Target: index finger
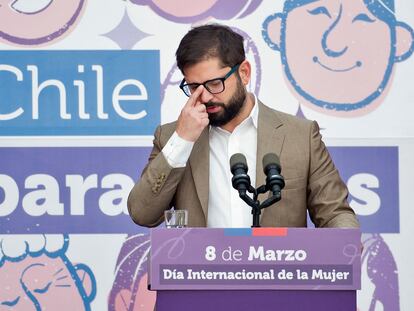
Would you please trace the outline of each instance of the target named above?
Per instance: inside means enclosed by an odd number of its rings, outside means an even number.
[[[194,92],[195,93],[192,93],[188,100],[186,105],[194,107],[197,106],[197,103],[201,103],[196,99],[198,99],[202,92],[204,87],[202,86],[204,85],[199,85]]]

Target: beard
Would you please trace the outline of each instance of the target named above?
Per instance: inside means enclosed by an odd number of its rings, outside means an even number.
[[[236,90],[226,106],[224,103],[218,102],[211,102],[205,103],[206,107],[214,106],[218,106],[222,107],[221,111],[214,113],[208,113],[209,120],[209,124],[212,126],[218,127],[222,126],[226,124],[235,118],[240,112],[244,106],[246,101],[246,91],[243,85],[239,79]]]

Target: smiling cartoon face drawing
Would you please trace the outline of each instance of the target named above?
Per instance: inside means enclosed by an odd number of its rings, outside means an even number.
[[[68,236],[56,235],[12,235],[8,236],[0,236],[0,310],[91,310],[90,305],[96,294],[96,280],[90,268],[83,264],[74,265],[65,255],[68,244]]]
[[[283,12],[268,17],[263,24],[263,37],[270,47],[280,52],[285,74],[295,93],[299,96],[302,103],[316,110],[329,114],[343,116],[360,115],[371,111],[380,103],[391,77],[395,63],[406,59],[412,54],[414,45],[414,33],[410,26],[395,19],[393,1],[365,0],[350,1],[340,0],[286,0]]]

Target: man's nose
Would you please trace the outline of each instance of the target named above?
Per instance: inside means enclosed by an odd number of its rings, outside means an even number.
[[[204,86],[201,94],[200,97],[202,103],[207,103],[212,100],[214,96],[213,96]]]

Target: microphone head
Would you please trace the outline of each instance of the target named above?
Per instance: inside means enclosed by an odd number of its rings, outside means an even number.
[[[237,154],[233,154],[230,159],[230,165],[231,171],[234,175],[234,170],[241,167],[242,169],[243,167],[246,171],[247,173],[247,163],[246,159],[244,155],[240,153],[235,153]]]
[[[262,162],[263,166],[263,169],[266,175],[270,165],[275,166],[279,173],[281,172],[281,169],[279,157],[276,154],[272,153],[267,153],[263,158]]]

